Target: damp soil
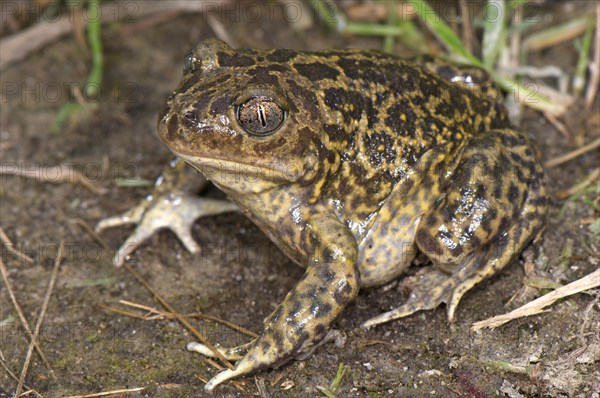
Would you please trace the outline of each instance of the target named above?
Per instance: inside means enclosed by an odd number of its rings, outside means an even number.
[[[108,311],[106,305],[144,314],[119,303],[123,300],[163,309],[146,288],[124,269],[111,266],[113,251],[132,232],[132,227],[115,228],[101,233],[111,250],[104,249],[80,224],[95,225],[100,219],[120,213],[137,204],[151,191],[151,187],[122,187],[114,182],[119,178],[137,178],[152,181],[172,157],[156,135],[156,116],[180,77],[183,57],[198,41],[215,36],[202,14],[191,14],[148,27],[139,22],[109,24],[103,32],[106,68],[102,91],[93,114],[66,125],[57,133],[48,132],[58,111],[68,99],[67,83],[85,81],[90,56],[68,36],[2,72],[3,91],[0,129],[2,164],[26,168],[69,163],[107,190],[104,194],[95,193],[78,184],[45,182],[4,175],[0,186],[1,225],[15,245],[35,259],[33,264],[21,262],[3,247],[2,256],[13,289],[30,325],[35,325],[51,274],[59,240],[64,240],[66,249],[39,341],[57,379],[34,353],[25,383],[45,397],[58,397],[145,386],[145,391],[120,396],[169,397],[204,397],[203,383],[218,371],[184,346],[195,338],[174,319],[145,320]],[[518,258],[502,272],[472,289],[459,304],[456,322],[448,324],[444,306],[367,330],[358,327],[362,322],[405,301],[407,292],[402,281],[361,292],[337,320],[334,327],[347,335],[341,348],[331,344],[319,348],[311,358],[241,379],[237,387],[228,382],[214,392],[215,397],[245,397],[259,394],[255,383],[263,381],[271,397],[323,397],[316,387],[329,385],[342,362],[347,368],[338,391],[338,397],[564,397],[597,397],[600,390],[600,317],[597,292],[578,294],[556,303],[544,314],[516,320],[494,330],[470,331],[472,323],[510,310],[546,292],[533,289],[508,303],[524,286],[523,258]],[[302,275],[302,270],[285,257],[255,226],[238,213],[197,220],[192,233],[204,250],[198,255],[190,254],[169,230],[157,234],[132,257],[130,263],[178,312],[209,314],[258,332],[262,322]],[[599,236],[594,236],[587,221],[597,216],[591,206],[581,199],[569,202],[557,199],[557,193],[568,189],[598,166],[598,151],[546,171],[552,199],[546,230],[529,249],[539,275],[562,285],[598,269]],[[317,26],[298,32],[275,13],[266,21],[250,21],[227,14],[219,15],[229,34],[245,47],[315,49],[349,46],[359,48],[379,47],[379,40],[339,36]],[[0,286],[0,347],[3,361],[15,374],[20,374],[29,343],[3,282]],[[576,148],[575,138],[566,139],[539,113],[526,109],[518,127],[535,139],[545,161]],[[569,110],[576,136],[588,143],[599,134],[598,102],[593,113],[584,113],[579,105]],[[213,343],[232,345],[247,341],[247,337],[209,321],[190,319]],[[539,54],[536,65],[556,64],[572,74],[577,53],[573,45],[565,44]],[[0,369],[0,396],[13,392],[17,383]],[[17,94],[6,93],[7,84],[16,84]],[[215,188],[209,188],[208,195],[223,197]]]

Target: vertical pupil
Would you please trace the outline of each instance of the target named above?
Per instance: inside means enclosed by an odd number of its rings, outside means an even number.
[[[258,115],[258,119],[259,119],[262,126],[264,129],[267,125],[267,123],[264,106],[261,104],[260,106],[259,104],[257,111]]]

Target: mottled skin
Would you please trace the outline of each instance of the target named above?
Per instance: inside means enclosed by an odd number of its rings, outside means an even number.
[[[450,321],[461,296],[478,282],[503,268],[541,228],[547,201],[540,164],[527,137],[511,129],[505,111],[493,98],[498,92],[478,68],[458,68],[425,57],[409,61],[374,51],[336,50],[319,52],[234,50],[218,40],[205,41],[188,56],[182,80],[159,117],[159,134],[169,148],[218,186],[293,260],[307,269],[305,275],[266,320],[260,336],[251,343],[221,352],[230,359],[239,359],[233,370],[225,370],[206,384],[209,390],[227,379],[280,364],[310,353],[328,332],[335,318],[363,287],[385,284],[403,274],[419,250],[436,266],[415,287],[407,303],[365,323],[367,327],[446,303]],[[196,344],[189,347],[210,356],[206,347]],[[244,119],[253,118],[254,127],[249,128]]]

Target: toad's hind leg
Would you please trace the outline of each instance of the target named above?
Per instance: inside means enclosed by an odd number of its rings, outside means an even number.
[[[507,265],[535,235],[541,228],[546,209],[547,199],[543,182],[543,171],[527,138],[519,133],[507,129],[494,131],[472,139],[454,175],[444,183],[446,195],[442,197],[435,207],[423,216],[417,230],[415,242],[419,248],[435,265],[434,271],[422,277],[411,293],[408,301],[400,307],[368,321],[363,325],[368,327],[412,314],[417,311],[436,308],[442,301],[447,304],[448,319],[453,320],[456,307],[464,294],[483,279],[492,275]]]

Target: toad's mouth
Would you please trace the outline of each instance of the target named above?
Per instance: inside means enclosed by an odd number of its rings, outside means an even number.
[[[218,185],[224,186],[233,185],[240,182],[250,183],[259,181],[277,183],[292,182],[298,180],[301,174],[296,172],[291,168],[281,163],[274,163],[263,165],[250,164],[242,162],[209,157],[197,156],[186,154],[172,150],[173,153],[195,168],[207,178]]]

